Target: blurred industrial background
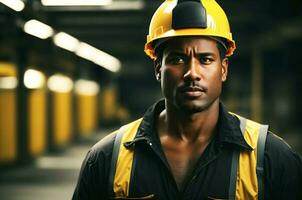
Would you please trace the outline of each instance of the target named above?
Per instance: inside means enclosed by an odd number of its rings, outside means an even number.
[[[141,116],[152,103],[161,98],[159,84],[155,81],[152,61],[144,54],[143,49],[152,13],[163,0],[93,0],[100,5],[63,5],[64,0],[0,0],[0,198],[5,200],[28,199],[70,199],[75,185],[81,162],[90,146],[113,129],[118,126]],[[302,1],[298,0],[277,1],[273,0],[243,0],[239,1],[225,0],[216,0],[227,12],[237,49],[230,59],[230,70],[228,80],[224,86],[222,100],[229,110],[260,122],[269,124],[272,131],[281,136],[298,152],[302,152],[301,132],[302,126],[301,116],[302,112],[301,100],[302,82]],[[79,2],[75,0],[67,2]]]

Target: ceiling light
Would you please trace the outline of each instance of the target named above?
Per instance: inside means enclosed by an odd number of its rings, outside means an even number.
[[[17,87],[18,83],[18,81],[16,77],[12,76],[7,76],[9,77],[0,77],[0,89],[15,89]]]
[[[103,9],[108,10],[142,10],[145,6],[145,5],[144,1],[138,0],[124,0],[122,1],[115,1],[111,4],[103,8]]]
[[[90,5],[72,6],[62,5],[60,6],[58,5],[63,3],[59,0],[59,2],[56,6],[54,3],[51,7],[50,3],[49,6],[44,5],[43,9],[45,10],[54,11],[72,11],[82,11],[80,12],[87,11],[93,11],[110,10],[114,11],[123,10],[129,10],[127,11],[134,10],[140,10],[144,9],[146,3],[142,0],[122,0],[112,1],[112,3],[104,5],[103,6],[99,4],[95,5]],[[74,5],[74,0],[73,3]],[[87,5],[86,1],[85,2]]]
[[[120,69],[121,65],[120,61],[116,58],[86,43],[82,42],[81,42],[78,49],[76,50],[76,54],[81,57],[91,61],[98,65],[103,67],[113,72],[118,72]]]
[[[23,28],[25,32],[29,34],[37,37],[43,39],[45,39],[52,36],[54,32],[52,28],[49,26],[37,20],[31,19],[33,20],[30,20],[25,23]]]
[[[25,5],[23,1],[19,0],[0,0],[0,2],[4,4],[14,10],[18,12],[22,11],[24,9]]]
[[[97,6],[108,5],[112,3],[112,0],[41,0],[42,5],[47,6]]]
[[[92,61],[93,58],[95,53],[97,50],[97,49],[86,43],[82,42],[81,42],[77,50],[76,49],[76,54],[81,57],[88,60]]]
[[[97,95],[98,94],[100,89],[99,85],[95,82],[94,81],[79,79],[81,80],[76,81],[75,84],[75,92],[80,95],[93,96]]]
[[[94,57],[92,61],[96,64],[105,68],[113,72],[118,72],[120,70],[121,64],[119,60],[112,56],[104,52],[99,50],[98,54],[95,56]]]
[[[54,41],[55,45],[56,45],[64,49],[68,50],[72,52],[75,52],[78,47],[79,43],[79,40],[66,33],[62,32],[58,32],[54,37]]]
[[[48,87],[51,91],[63,93],[68,93],[72,90],[73,86],[73,81],[68,77],[60,74],[56,74],[50,77],[49,78],[47,83]]]
[[[35,89],[42,88],[44,86],[45,82],[45,77],[43,73],[39,71],[31,69],[29,69],[25,72],[24,77],[24,84],[27,88],[31,89]]]

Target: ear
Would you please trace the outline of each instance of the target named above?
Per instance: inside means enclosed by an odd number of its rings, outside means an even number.
[[[154,62],[154,67],[156,80],[160,82],[161,78],[161,60],[160,59],[156,59]]]
[[[228,68],[228,63],[229,65],[228,59],[226,56],[222,61],[222,74],[221,78],[222,82],[225,82],[227,80]]]

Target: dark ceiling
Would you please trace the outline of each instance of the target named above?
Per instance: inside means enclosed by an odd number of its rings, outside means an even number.
[[[2,44],[15,41],[14,37],[11,36],[11,32],[18,19],[24,20],[34,18],[53,26],[58,31],[63,31],[108,53],[119,59],[122,63],[122,68],[121,72],[118,76],[118,81],[121,92],[125,102],[131,101],[139,110],[140,104],[138,103],[141,95],[145,97],[147,103],[151,102],[159,96],[158,87],[153,77],[152,62],[148,60],[143,51],[146,36],[148,29],[148,25],[153,12],[163,0],[129,0],[126,2],[138,2],[144,7],[141,9],[126,9],[112,10],[100,7],[73,8],[43,7],[38,0],[27,0],[25,12],[17,13],[0,4],[0,22],[1,30],[0,34]],[[251,52],[251,47],[257,43],[265,47],[269,46],[270,42],[275,45],[283,41],[282,37],[290,37],[294,35],[301,35],[302,19],[301,21],[302,5],[300,0],[277,1],[271,0],[243,0],[239,1],[227,0],[216,0],[225,9],[230,21],[234,39],[235,39],[238,47],[233,59],[238,60],[243,57],[248,57]],[[56,56],[57,59],[68,58],[75,58],[63,50],[56,50],[58,47],[51,47],[61,56]],[[102,78],[113,75],[98,67],[94,66],[95,70],[100,72]],[[75,57],[81,65],[93,65]],[[44,50],[39,56],[43,57],[48,55],[48,50]],[[136,94],[138,98],[129,100]],[[136,88],[135,92],[131,92],[132,87]],[[51,40],[46,45],[51,46]]]

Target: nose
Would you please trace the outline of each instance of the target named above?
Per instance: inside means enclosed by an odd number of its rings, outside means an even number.
[[[185,70],[184,76],[184,80],[187,81],[200,81],[201,79],[201,71],[200,73],[201,68],[200,64],[195,58],[191,58],[187,65],[186,72]]]

